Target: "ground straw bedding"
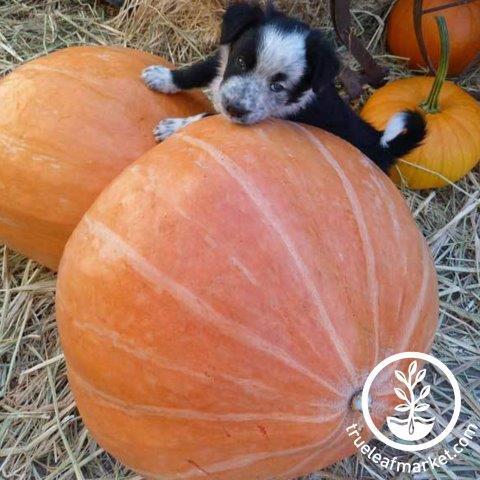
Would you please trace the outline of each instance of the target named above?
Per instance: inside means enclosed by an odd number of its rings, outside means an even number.
[[[0,479],[140,479],[109,456],[91,439],[80,419],[66,379],[64,361],[56,330],[54,304],[55,276],[45,269],[4,247],[0,249]],[[23,62],[62,47],[78,44],[117,44],[144,48],[164,55],[177,63],[185,63],[206,53],[212,48],[223,6],[222,0],[129,0],[126,7],[119,12],[100,3],[77,0],[0,0],[0,74],[4,75]],[[434,354],[450,366],[460,382],[463,396],[462,421],[457,427],[457,433],[462,430],[464,421],[480,424],[479,391],[480,387],[480,173],[478,168],[457,185],[432,192],[404,192],[407,202],[435,257],[438,272],[441,307],[441,327],[436,338]],[[356,29],[382,64],[390,66],[392,78],[408,75],[400,60],[384,54],[384,20],[391,2],[383,0],[360,0],[353,3]],[[393,474],[380,469],[359,455],[346,460],[308,479],[377,479],[394,478]],[[453,479],[480,478],[480,449],[478,441],[453,462],[438,470],[415,476],[416,479],[432,478]],[[299,15],[332,34],[325,0],[284,0],[279,2],[286,9]],[[446,386],[432,376],[436,411],[447,414],[450,402]],[[470,90],[479,89],[480,73],[478,69],[465,79],[461,85]],[[418,460],[424,456],[404,454],[400,460]],[[341,47],[345,61],[356,66]]]

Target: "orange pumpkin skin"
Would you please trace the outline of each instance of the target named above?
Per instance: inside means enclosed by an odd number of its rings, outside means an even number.
[[[434,66],[437,67],[440,54],[440,44],[435,17],[442,14],[446,19],[451,41],[451,48],[449,73],[456,75],[461,73],[473,60],[480,50],[480,1],[476,0],[470,3],[430,13],[423,15],[422,24],[424,39],[427,50]],[[389,16],[387,30],[387,41],[390,52],[395,55],[410,59],[409,65],[415,68],[426,66],[422,56],[416,38],[413,17],[413,0],[398,0]],[[441,0],[424,0],[423,5],[425,9],[446,5],[449,1]]]
[[[449,181],[454,182],[466,175],[480,161],[480,105],[473,97],[451,82],[444,82],[439,99],[439,113],[425,113],[427,124],[427,137],[421,146],[410,153],[391,170],[391,177],[398,184],[404,184],[411,189],[425,189],[445,186]],[[416,109],[427,98],[433,83],[433,77],[413,77],[394,81],[379,89],[369,98],[362,110],[361,116],[378,129],[383,130],[393,114],[406,109]],[[434,172],[430,173],[424,169]]]
[[[270,121],[248,128],[234,125],[218,115],[194,124],[144,155],[113,182],[87,213],[69,240],[58,272],[57,313],[70,383],[84,421],[95,438],[113,455],[148,478],[205,478],[206,472],[215,480],[288,479],[319,469],[353,453],[355,449],[344,428],[362,418],[349,404],[377,362],[398,351],[428,351],[437,325],[436,277],[429,252],[394,184],[355,148],[327,132],[282,121]],[[397,402],[387,381],[372,390],[373,418],[380,424]]]
[[[62,50],[25,64],[6,77],[0,85],[0,241],[53,269],[57,266],[66,241],[83,214],[106,185],[129,164],[155,145],[152,129],[161,118],[191,115],[209,108],[207,100],[199,93],[168,96],[154,93],[145,87],[140,77],[141,70],[150,64],[167,62],[151,54],[124,48],[108,47],[77,47]]]

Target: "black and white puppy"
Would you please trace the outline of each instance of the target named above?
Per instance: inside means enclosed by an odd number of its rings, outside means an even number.
[[[151,66],[141,74],[148,87],[161,92],[171,94],[187,89],[211,87],[215,109],[234,122],[247,125],[256,123],[270,117],[282,118],[319,127],[340,136],[360,149],[384,171],[388,171],[398,158],[403,156],[420,144],[426,135],[426,124],[420,113],[411,111],[400,112],[392,118],[383,132],[378,131],[359,117],[340,97],[334,85],[334,80],[339,70],[339,61],[333,49],[325,40],[321,32],[278,11],[270,1],[265,11],[255,2],[240,1],[229,5],[224,16],[219,50],[215,54],[205,60],[182,69],[170,70],[161,66]],[[179,129],[209,114],[202,114],[182,119],[167,119],[159,123],[154,132],[158,141],[163,140]]]

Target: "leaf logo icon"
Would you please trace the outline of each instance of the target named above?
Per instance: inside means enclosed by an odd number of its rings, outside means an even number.
[[[419,397],[421,399],[428,397],[430,393],[430,387],[431,386],[427,385],[422,390]]]
[[[398,404],[394,410],[400,413],[406,415],[406,418],[400,418],[393,416],[387,418],[387,423],[390,430],[395,436],[403,440],[408,440],[413,441],[423,439],[432,431],[435,421],[435,417],[424,417],[419,413],[426,412],[431,406],[424,400],[430,395],[430,385],[424,385],[417,397],[415,394],[415,390],[425,378],[426,374],[426,369],[422,369],[417,372],[418,364],[414,359],[409,365],[406,376],[401,370],[395,370],[395,378],[405,386],[401,388],[395,387],[394,391],[396,395],[404,403]]]
[[[432,355],[422,352],[409,351],[396,353],[385,358],[375,366],[366,379],[361,398],[362,413],[366,424],[375,437],[386,445],[404,452],[417,452],[426,450],[433,447],[446,439],[454,429],[458,422],[460,417],[462,398],[459,384],[450,368]],[[393,379],[395,383],[390,389],[390,398],[398,399],[391,417],[387,417],[387,427],[393,435],[387,435],[378,428],[373,419],[371,409],[371,398],[374,382],[383,371],[383,383],[387,374],[392,372],[391,368],[399,365],[399,361],[407,361],[406,368],[393,369]],[[430,397],[432,390],[426,381],[426,369],[422,367],[429,364],[434,366],[437,372],[443,376],[451,387],[453,399],[450,419],[447,424],[437,422],[435,417],[430,410]],[[382,394],[388,393],[383,390]]]

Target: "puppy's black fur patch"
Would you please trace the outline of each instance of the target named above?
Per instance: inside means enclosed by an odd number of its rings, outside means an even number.
[[[318,94],[326,87],[332,85],[340,69],[340,63],[335,53],[330,45],[326,41],[320,31],[314,30],[308,34],[306,41],[306,54],[308,67],[311,73],[311,85],[314,92]]]
[[[216,77],[219,64],[219,56],[218,53],[209,57],[204,61],[194,64],[187,68],[174,70],[172,72],[173,83],[181,90],[187,90],[202,87],[200,88],[207,87]]]
[[[227,45],[232,43],[238,39],[246,30],[260,26],[265,20],[265,14],[259,5],[246,2],[232,4],[227,10],[223,18],[222,29],[220,41],[220,45]]]
[[[241,75],[251,71],[257,66],[257,53],[256,46],[259,40],[259,33],[257,29],[248,29],[241,37],[231,44],[230,53],[223,77],[223,81],[235,75]],[[239,63],[239,59],[243,62],[243,66]]]

